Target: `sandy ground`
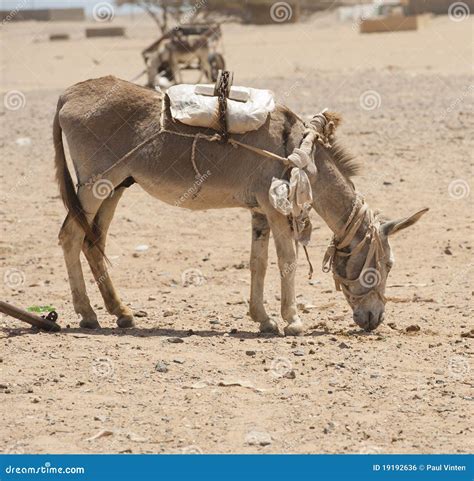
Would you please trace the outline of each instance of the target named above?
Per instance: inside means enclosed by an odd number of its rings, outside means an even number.
[[[274,89],[278,99],[302,115],[311,115],[327,106],[340,111],[346,120],[338,135],[346,146],[365,161],[365,170],[355,183],[371,205],[393,216],[407,215],[427,205],[432,210],[421,222],[392,240],[397,261],[389,280],[386,322],[373,334],[364,334],[354,326],[346,301],[336,292],[330,276],[317,271],[311,284],[306,278],[306,265],[301,258],[297,286],[308,334],[300,338],[262,337],[246,313],[249,284],[250,215],[245,211],[233,210],[192,213],[157,202],[134,185],[124,197],[110,231],[108,253],[113,263],[112,276],[124,300],[142,313],[136,329],[119,331],[106,311],[87,268],[89,293],[104,328],[94,333],[78,329],[57,234],[65,214],[53,178],[51,124],[58,94],[67,86],[83,79],[111,73],[127,79],[143,69],[138,51],[153,40],[154,26],[144,18],[114,20],[127,26],[128,38],[82,40],[83,24],[6,24],[1,31],[1,80],[0,265],[2,299],[24,307],[51,305],[60,313],[61,334],[38,333],[5,316],[0,319],[0,396],[1,402],[0,449],[6,452],[45,453],[143,452],[264,453],[427,453],[472,451],[472,338],[461,336],[472,329],[473,264],[472,173],[472,19],[455,22],[446,17],[433,19],[418,32],[359,36],[351,24],[339,24],[333,16],[323,16],[305,24],[261,27],[230,25],[224,27],[225,55],[238,83]],[[278,319],[279,278],[273,247],[266,287],[267,308]],[[331,233],[317,216],[310,254],[318,267]],[[72,31],[70,42],[47,42],[49,32]],[[192,272],[198,272],[196,285],[184,282]],[[420,326],[417,332],[407,332],[407,326]],[[138,252],[135,247],[146,244],[149,250]]]

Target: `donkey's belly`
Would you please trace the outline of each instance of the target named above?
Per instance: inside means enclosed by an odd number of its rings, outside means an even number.
[[[154,197],[170,205],[195,210],[238,207],[249,208],[255,204],[239,191],[232,189],[218,188],[217,186],[207,185],[206,173],[191,183],[187,182],[177,183],[160,183],[140,182],[140,179],[135,179],[145,191]]]

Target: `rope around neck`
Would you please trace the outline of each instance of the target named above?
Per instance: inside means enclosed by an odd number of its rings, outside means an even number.
[[[379,272],[381,259],[383,256],[383,248],[379,232],[380,225],[371,209],[366,205],[363,197],[357,194],[353,204],[352,210],[339,238],[334,234],[323,258],[322,270],[327,273],[332,270],[335,286],[337,291],[342,291],[350,304],[353,308],[356,301],[361,300],[368,296],[371,292],[375,292],[384,304],[387,300],[379,287],[380,282],[376,282],[374,286],[372,286],[363,294],[358,295],[351,292],[350,288],[355,285],[360,284],[360,280],[364,273],[369,267],[375,257],[375,270]],[[367,242],[369,242],[369,249],[360,274],[356,279],[349,279],[337,273],[335,267],[335,260],[337,256],[350,258],[360,252]],[[362,240],[352,249],[348,253],[342,250],[350,246],[363,222],[367,217],[368,221],[368,228]]]

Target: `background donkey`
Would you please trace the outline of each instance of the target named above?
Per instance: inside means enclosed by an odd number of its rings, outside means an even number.
[[[206,176],[198,177],[190,159],[194,134],[207,131],[172,122],[167,104],[163,110],[161,94],[112,77],[105,77],[79,83],[66,90],[59,100],[53,128],[56,171],[62,199],[69,212],[60,231],[59,237],[64,253],[75,310],[81,317],[80,327],[95,328],[100,327],[87,295],[80,259],[81,251],[85,254],[102,295],[108,312],[116,316],[118,327],[130,327],[134,325],[133,312],[119,299],[107,270],[104,255],[106,235],[118,203],[126,188],[136,182],[148,193],[170,204],[196,210],[213,208],[242,207],[251,210],[252,222],[250,315],[263,332],[278,332],[278,325],[266,313],[263,294],[270,230],[275,241],[281,278],[281,315],[287,323],[284,334],[297,335],[303,333],[303,325],[297,311],[295,290],[296,252],[293,235],[288,218],[273,208],[267,195],[273,177],[282,178],[287,170],[279,162],[224,143],[200,141],[196,147],[196,162],[200,172],[206,172]],[[415,223],[427,210],[423,210],[410,217],[396,221],[387,221],[372,215],[364,215],[352,233],[349,245],[341,247],[340,253],[332,256],[333,275],[350,282],[343,290],[353,310],[355,322],[368,331],[377,327],[383,319],[385,303],[384,293],[386,280],[393,261],[388,236]],[[314,208],[335,234],[337,242],[345,236],[351,215],[361,211],[362,201],[356,193],[351,178],[358,170],[358,164],[338,146],[327,148],[318,145],[313,158],[317,172],[310,175]],[[279,105],[260,130],[234,137],[247,144],[265,149],[285,157],[301,144],[305,128],[303,120],[287,109]],[[77,193],[67,167],[62,138],[62,130],[66,137],[78,180]],[[125,160],[120,159],[159,131],[161,126],[189,137],[163,133]],[[362,269],[375,269],[377,273],[377,286],[365,284],[361,277]],[[370,236],[379,242],[378,256],[368,264],[371,243],[364,240]]]

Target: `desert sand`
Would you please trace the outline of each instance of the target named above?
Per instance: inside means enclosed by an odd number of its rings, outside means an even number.
[[[278,100],[306,118],[327,107],[340,112],[345,120],[337,135],[342,143],[365,163],[363,172],[354,182],[369,204],[396,219],[428,206],[431,210],[420,222],[391,240],[397,261],[388,280],[386,321],[370,335],[357,329],[342,293],[336,292],[331,277],[318,269],[331,232],[315,214],[310,254],[317,271],[309,282],[304,255],[300,257],[297,288],[307,331],[301,338],[261,336],[246,312],[249,287],[250,214],[242,210],[191,212],[158,202],[134,185],[123,198],[111,227],[107,250],[113,265],[110,273],[123,299],[141,314],[134,329],[120,331],[107,313],[85,261],[89,295],[98,312],[102,330],[81,330],[73,309],[65,267],[57,235],[65,214],[54,179],[51,127],[59,93],[80,80],[111,74],[129,80],[143,69],[140,51],[155,39],[156,29],[148,17],[114,18],[114,24],[127,27],[127,38],[83,39],[84,23],[8,23],[0,31],[1,78],[0,265],[1,298],[21,307],[54,306],[63,330],[55,334],[39,332],[4,315],[0,320],[0,451],[14,453],[464,453],[472,451],[472,333],[473,264],[472,173],[473,132],[472,18],[457,22],[445,17],[432,18],[418,31],[361,36],[352,23],[339,23],[334,14],[324,14],[297,25],[248,26],[225,24],[223,42],[228,68],[235,72],[235,84],[273,89]],[[279,320],[279,277],[273,245],[266,285],[267,309]],[[70,41],[49,42],[49,33],[70,32]],[[13,90],[19,103],[11,104]]]

